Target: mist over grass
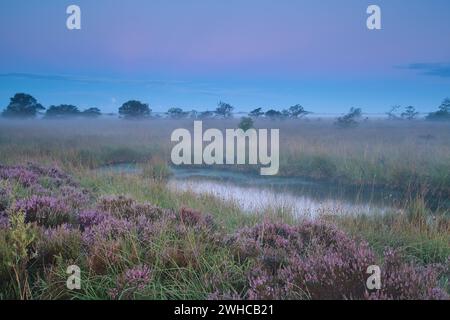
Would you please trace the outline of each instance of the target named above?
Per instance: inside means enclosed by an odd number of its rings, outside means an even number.
[[[450,125],[446,123],[438,123],[422,121],[402,121],[374,120],[366,121],[356,128],[342,129],[335,126],[331,120],[312,119],[308,120],[258,120],[254,123],[255,128],[280,128],[280,175],[291,176],[301,176],[339,181],[359,185],[363,184],[398,188],[409,191],[414,190],[450,197]],[[173,145],[170,141],[171,132],[177,128],[193,129],[193,120],[176,120],[162,119],[135,121],[126,121],[115,119],[106,119],[87,120],[78,120],[0,121],[0,149],[3,163],[23,163],[29,161],[57,162],[65,167],[84,168],[93,168],[111,163],[144,162],[156,155],[170,164],[170,152]],[[240,120],[203,120],[203,129],[212,128],[225,129],[238,127]],[[243,170],[255,170],[255,167],[247,166]]]
[[[280,128],[280,174],[305,176],[326,181],[397,188],[411,197],[402,215],[397,212],[371,216],[329,212],[325,211],[313,221],[293,215],[276,207],[264,208],[257,212],[243,213],[237,204],[189,191],[174,191],[167,187],[166,180],[171,148],[170,135],[175,128],[193,128],[192,120],[157,119],[141,121],[107,119],[0,121],[0,298],[43,299],[311,299],[448,299],[448,266],[450,254],[450,223],[446,212],[433,212],[427,206],[425,195],[449,199],[450,124],[415,121],[370,120],[351,130],[338,128],[329,120],[316,119],[275,121],[256,120],[255,128]],[[379,264],[383,271],[383,289],[377,293],[365,290],[367,264]],[[79,265],[83,271],[82,291],[70,291],[65,286],[67,265]],[[138,163],[143,169],[141,174],[130,175],[95,170],[113,163]],[[204,121],[204,128],[237,128],[239,119]],[[232,169],[254,172],[255,168],[240,167]]]

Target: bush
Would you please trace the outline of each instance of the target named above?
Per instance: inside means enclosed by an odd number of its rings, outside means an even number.
[[[55,227],[65,223],[70,223],[74,221],[75,215],[71,208],[61,199],[49,196],[38,196],[34,195],[27,199],[19,200],[13,205],[12,210],[16,212],[23,212],[25,215],[25,220],[27,223],[34,222],[41,226],[50,227]]]
[[[146,118],[150,116],[152,110],[149,108],[148,104],[143,103],[139,101],[133,100],[126,102],[119,108],[119,115],[127,119],[133,119]]]
[[[41,233],[36,245],[37,251],[37,258],[39,262],[45,265],[56,263],[56,258],[59,257],[66,261],[75,260],[82,254],[81,239],[81,231],[66,224],[64,224],[53,229],[44,229]]]
[[[384,270],[383,279],[389,279],[382,283],[382,289],[374,293],[366,290],[367,268],[371,265],[377,264],[374,254],[365,242],[357,242],[333,226],[317,222],[304,222],[299,225],[291,226],[280,224],[264,223],[251,228],[246,228],[240,231],[228,241],[236,258],[241,263],[251,261],[252,267],[248,274],[248,281],[242,298],[251,299],[356,299],[381,298],[393,299],[436,298],[443,298],[447,297],[438,284],[439,268],[432,266],[425,268],[404,263],[398,259],[394,261],[399,265],[397,269],[393,268],[389,255],[385,256],[388,262],[380,268]],[[410,281],[417,279],[420,283],[416,286],[411,285],[407,286],[402,285],[406,277]],[[408,271],[409,275],[399,276],[397,272]]]
[[[253,119],[249,117],[243,117],[240,122],[238,126],[238,127],[244,131],[246,131],[252,128],[253,128],[254,122],[253,124]]]
[[[336,125],[342,128],[347,128],[356,127],[358,124],[357,120],[362,117],[362,110],[359,108],[351,108],[349,112],[345,115],[343,116],[338,118],[336,122]]]

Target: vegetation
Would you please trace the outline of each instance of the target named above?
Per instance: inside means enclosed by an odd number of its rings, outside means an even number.
[[[71,117],[79,115],[80,113],[79,109],[75,106],[73,105],[61,105],[57,106],[50,106],[46,111],[45,116],[48,118],[60,118]]]
[[[263,116],[264,115],[264,111],[263,113],[262,108],[257,108],[253,110],[249,113],[250,118],[251,117],[254,118],[258,118]]]
[[[168,117],[174,119],[179,119],[186,118],[189,114],[189,112],[186,112],[181,109],[182,108],[177,108],[173,107],[175,108],[170,108],[167,112]]]
[[[240,299],[449,299],[446,274],[448,266],[448,220],[438,228],[417,225],[415,233],[409,231],[417,221],[408,222],[400,216],[393,220],[376,218],[324,217],[318,220],[283,221],[275,216],[245,215],[229,205],[208,197],[199,198],[189,193],[173,194],[161,181],[146,177],[120,176],[105,174],[95,175],[79,172],[81,182],[77,181],[57,167],[29,166],[0,166],[2,204],[0,230],[0,297],[27,299]],[[381,291],[368,291],[365,286],[367,265],[381,265],[383,283]],[[75,264],[82,270],[81,290],[68,290],[65,285],[67,277],[66,267]],[[406,234],[413,236],[407,243],[397,243]],[[384,225],[384,233],[390,232],[390,239],[377,234]],[[381,252],[377,249],[384,244],[392,247]],[[341,226],[347,233],[330,223],[333,218],[336,225]],[[358,233],[367,237],[369,241],[357,238]],[[189,210],[185,205],[200,208]],[[410,244],[415,243],[416,252]],[[439,255],[430,255],[441,250]],[[205,214],[198,210],[212,212]]]
[[[124,103],[119,109],[119,115],[127,119],[133,119],[146,118],[150,116],[151,112],[151,110],[148,105],[139,101],[134,100],[130,100],[130,101]]]
[[[439,107],[439,110],[435,112],[430,113],[427,117],[428,120],[439,121],[450,121],[450,99],[446,98]]]
[[[217,107],[215,112],[217,116],[224,118],[230,118],[232,117],[232,113],[234,109],[234,107],[227,103],[223,102],[219,102],[218,107]]]
[[[82,112],[81,113],[82,116],[92,118],[96,118],[100,116],[101,116],[101,110],[98,108],[92,107],[87,109]]]
[[[407,106],[409,107],[406,107],[404,112],[401,115],[402,118],[408,120],[412,120],[416,119],[416,118],[419,114],[415,109],[415,107],[411,106]]]
[[[359,108],[351,108],[349,112],[345,115],[341,117],[337,118],[336,125],[342,128],[349,128],[358,126],[358,119],[361,118],[362,114],[362,110]]]
[[[404,195],[404,202],[397,204],[401,210],[371,215],[350,215],[343,209],[323,208],[323,212],[315,218],[297,217],[291,211],[273,207],[262,208],[256,212],[244,212],[234,203],[188,191],[174,191],[167,182],[170,175],[170,134],[175,128],[192,126],[192,120],[184,117],[168,121],[161,120],[132,122],[113,119],[56,121],[0,121],[0,299],[338,299],[449,299],[450,227],[448,200],[450,196],[450,130],[447,122],[371,120],[355,127],[362,110],[353,108],[338,127],[330,120],[301,120],[272,110],[282,122],[270,122],[270,114],[262,117],[262,109],[246,120],[253,128],[280,128],[280,175],[301,176],[342,184],[389,188]],[[238,127],[244,122],[209,112],[203,126],[222,129]],[[365,285],[367,265],[378,264],[382,271],[382,290],[368,291]],[[67,279],[66,268],[73,263],[82,269],[82,290],[68,290],[65,285]],[[137,162],[142,170],[141,174],[125,174],[99,170],[104,165]],[[149,117],[152,111],[148,111],[121,115],[125,118]],[[239,170],[255,170],[250,166]]]
[[[238,126],[238,127],[244,131],[246,131],[254,127],[254,123],[252,119],[253,118],[247,117],[243,117],[240,122]]]
[[[33,118],[41,111],[46,109],[40,104],[39,104],[35,98],[28,94],[22,93],[17,93],[10,99],[10,103],[2,113],[3,117],[16,118]]]

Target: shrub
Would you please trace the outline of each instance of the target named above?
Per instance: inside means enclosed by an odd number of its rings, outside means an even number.
[[[144,291],[146,287],[150,284],[152,277],[152,272],[149,266],[143,265],[139,265],[128,269],[122,274],[118,277],[116,287],[110,290],[110,297],[113,299],[124,299],[128,300],[134,298],[139,297],[138,295]]]
[[[338,118],[335,124],[340,127],[343,128],[349,128],[358,126],[358,122],[357,121],[362,115],[362,110],[359,108],[351,108],[349,112],[345,115],[341,117]]]
[[[27,199],[19,200],[13,205],[13,211],[18,212],[23,212],[25,215],[25,220],[27,223],[31,222],[35,222],[39,225],[47,227],[54,227],[66,223],[70,223],[74,221],[75,216],[73,210],[62,199],[50,196],[38,196],[34,195]]]
[[[409,280],[419,279],[420,285],[403,287],[403,281],[407,276],[398,276],[390,264],[388,255],[386,264],[381,267],[384,272],[383,279],[388,279],[380,291],[373,294],[366,290],[367,268],[371,265],[376,264],[375,256],[366,243],[353,240],[341,231],[330,225],[317,222],[303,222],[295,226],[279,224],[264,223],[251,228],[245,228],[240,231],[228,241],[236,258],[242,263],[251,260],[252,266],[248,274],[248,280],[243,298],[252,299],[365,299],[369,298],[412,299],[416,297],[429,298],[440,298],[445,297],[437,282],[438,269],[431,267],[424,269],[419,266],[409,265],[397,260],[399,264],[398,270],[409,271],[410,276]]]
[[[56,258],[59,257],[63,258],[65,261],[70,260],[75,260],[82,254],[81,247],[81,233],[78,229],[77,230],[66,224],[64,224],[53,229],[43,229],[39,239],[36,245],[38,254],[37,259],[44,264],[50,264],[54,263]]]
[[[240,122],[238,126],[238,127],[244,131],[246,131],[252,128],[253,128],[254,122],[253,124],[253,119],[249,117],[243,117]]]
[[[381,275],[382,283],[382,289],[369,294],[369,299],[373,299],[390,300],[394,299],[409,300],[446,300],[450,299],[449,294],[439,287],[439,280],[444,273],[448,279],[449,273],[450,260],[447,261],[447,265],[439,265],[417,266],[410,263],[404,263],[399,253],[391,249],[387,249],[384,254],[384,262]]]
[[[36,183],[38,179],[38,175],[31,170],[28,169],[24,167],[0,167],[0,178],[2,179],[15,181],[19,183],[24,187],[29,187]]]
[[[33,118],[41,111],[46,109],[40,104],[39,104],[35,98],[28,94],[22,93],[18,93],[13,96],[15,97],[10,98],[10,102],[2,114],[4,117],[19,118]]]
[[[119,115],[127,119],[133,119],[146,118],[150,116],[152,110],[149,108],[148,104],[143,103],[139,101],[133,100],[126,102],[119,108]]]

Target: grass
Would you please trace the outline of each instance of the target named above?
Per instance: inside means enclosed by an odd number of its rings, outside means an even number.
[[[450,199],[450,125],[441,123],[373,121],[349,130],[339,129],[326,120],[256,122],[257,127],[281,128],[281,175],[294,175],[350,184],[389,187],[401,190],[412,200],[405,204],[405,214],[394,213],[370,216],[326,213],[319,219],[337,226],[353,237],[367,241],[381,261],[386,247],[394,248],[403,254],[405,260],[421,265],[447,262],[450,256],[450,224],[447,212],[432,212],[426,204],[426,195],[431,194],[443,201]],[[111,288],[121,287],[120,298],[171,299],[204,299],[216,291],[243,294],[247,287],[248,273],[256,262],[236,260],[232,248],[216,243],[212,232],[189,227],[185,233],[179,234],[172,224],[164,224],[152,241],[142,241],[140,235],[130,232],[118,239],[104,239],[91,248],[83,248],[79,234],[61,234],[61,240],[47,241],[40,227],[21,225],[19,221],[16,233],[0,231],[0,256],[13,262],[1,265],[0,278],[9,272],[11,264],[19,277],[5,286],[0,285],[0,298],[68,299],[111,299]],[[299,220],[275,207],[256,213],[244,213],[236,203],[222,201],[212,196],[171,190],[166,184],[168,174],[167,165],[170,153],[170,133],[177,127],[192,127],[192,122],[187,120],[120,121],[116,120],[84,121],[0,121],[0,163],[7,165],[33,163],[60,167],[75,177],[82,187],[89,191],[95,203],[105,196],[125,195],[140,203],[148,203],[177,212],[182,208],[187,207],[212,216],[217,226],[216,232],[226,238],[245,228],[264,223],[302,224]],[[125,271],[144,264],[152,266],[151,279],[142,294],[120,282]],[[68,292],[65,286],[67,263],[76,264],[89,271],[83,275],[83,291]],[[22,251],[18,257],[10,248],[11,243],[29,248],[29,241],[43,251],[48,252],[52,262],[42,265]],[[143,169],[143,174],[122,174],[92,170],[106,164],[138,162]],[[12,192],[15,199],[31,197],[33,191],[15,183]],[[210,121],[204,126],[221,128],[238,126],[236,121],[222,122]],[[51,185],[51,181],[41,180],[42,185]]]
[[[397,121],[373,120],[351,129],[340,129],[328,120],[315,119],[307,121],[270,121],[264,120],[256,121],[255,127],[268,128],[280,128],[280,174],[287,176],[301,176],[338,181],[358,185],[368,185],[398,188],[407,192],[422,192],[449,198],[450,194],[450,124],[421,121]],[[110,163],[145,162],[155,157],[169,163],[171,150],[170,135],[175,128],[193,128],[192,120],[169,120],[125,121],[111,120],[57,121],[21,121],[17,122],[0,120],[0,151],[3,163],[20,163],[31,161],[51,163],[55,162],[66,168],[93,168]],[[238,120],[209,120],[204,123],[204,128],[213,127],[221,129],[238,127]],[[254,167],[248,166],[243,169],[255,171]]]

